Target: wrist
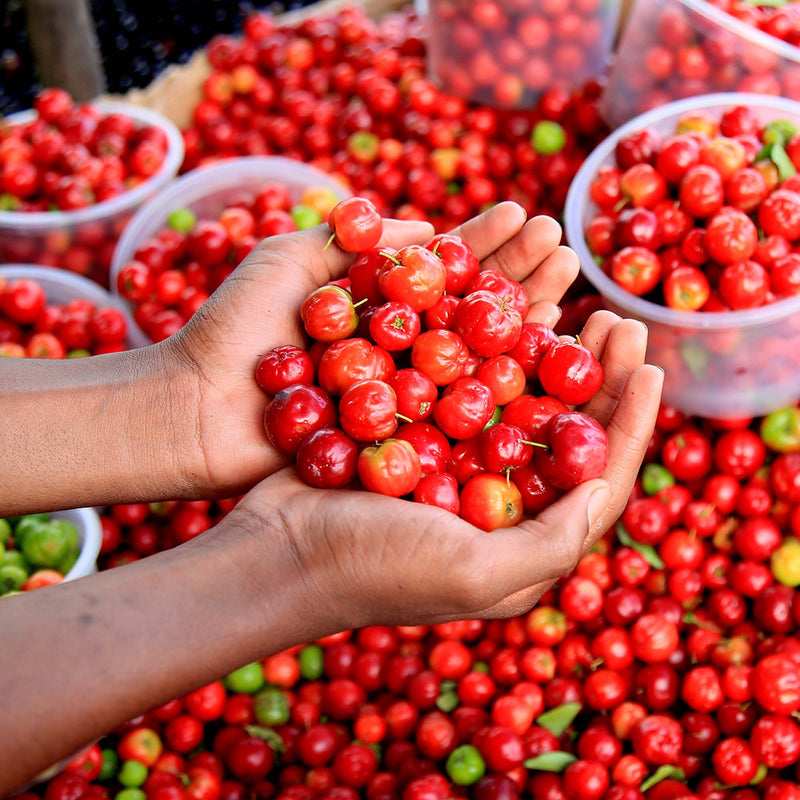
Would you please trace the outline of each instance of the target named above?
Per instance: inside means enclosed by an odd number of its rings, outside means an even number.
[[[207,542],[212,547],[219,546],[219,558],[224,559],[227,574],[236,575],[237,590],[245,600],[241,609],[247,616],[253,650],[247,657],[257,658],[334,633],[349,626],[338,619],[328,619],[328,605],[322,602],[314,575],[305,570],[302,557],[297,551],[288,527],[291,523],[258,488],[243,499],[209,534]],[[255,493],[262,495],[257,498],[251,497]]]

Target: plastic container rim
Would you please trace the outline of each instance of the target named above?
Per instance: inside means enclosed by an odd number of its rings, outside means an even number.
[[[88,507],[51,512],[50,517],[57,519],[65,519],[71,522],[83,530],[83,537],[80,552],[76,561],[64,577],[64,581],[74,580],[93,573],[102,543],[102,528],[99,515],[95,509]]]
[[[754,44],[764,47],[789,60],[800,63],[800,49],[759,29],[754,27],[711,5],[704,0],[677,0],[683,5],[695,12],[708,18],[722,27],[728,29]]]
[[[44,211],[30,212],[0,211],[0,229],[16,228],[34,232],[40,229],[48,230],[57,227],[74,226],[111,217],[141,203],[167,176],[170,181],[177,173],[184,158],[184,144],[181,132],[166,116],[147,108],[122,101],[99,100],[89,103],[105,113],[122,113],[146,125],[158,126],[163,129],[168,139],[167,155],[161,170],[145,181],[119,196],[76,211]],[[5,124],[13,125],[22,124],[36,117],[36,112],[31,109],[8,116],[4,120]]]
[[[753,309],[721,312],[708,312],[675,310],[641,298],[626,291],[605,274],[595,261],[585,242],[583,213],[589,204],[589,186],[600,166],[613,152],[618,140],[629,134],[683,113],[714,107],[728,107],[742,105],[754,107],[767,107],[794,115],[800,124],[800,103],[776,96],[747,93],[716,93],[678,100],[642,114],[628,121],[603,140],[587,158],[576,175],[568,192],[565,205],[564,224],[568,243],[578,254],[582,272],[604,297],[635,316],[666,325],[695,329],[719,329],[756,326],[800,312],[800,296],[785,299]]]
[[[337,191],[341,200],[351,196],[349,189],[331,176],[314,167],[297,160],[281,156],[245,156],[224,159],[211,165],[195,168],[176,179],[155,197],[141,206],[130,219],[116,245],[110,270],[112,292],[116,292],[116,276],[126,261],[130,259],[135,249],[134,245],[147,225],[156,215],[165,214],[161,224],[166,224],[166,215],[177,207],[176,202],[186,207],[205,199],[206,195],[192,197],[190,192],[197,187],[203,187],[210,196],[216,190],[225,188],[236,189],[235,183],[225,187],[213,185],[213,178],[239,168],[253,170],[249,174],[253,177],[258,177],[258,172],[263,169],[265,173],[279,169],[285,169],[302,176],[311,185],[317,184]],[[281,180],[276,174],[274,180]]]

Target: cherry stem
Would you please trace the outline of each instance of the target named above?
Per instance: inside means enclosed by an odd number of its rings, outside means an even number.
[[[396,412],[395,417],[403,421],[408,423],[412,423],[413,421],[412,419],[398,412]]]
[[[359,307],[363,305],[368,302],[368,298],[362,298],[362,299],[354,303],[353,306],[354,309]]]
[[[394,255],[383,250],[381,250],[380,255],[385,257],[391,261],[395,264],[401,264],[400,260]]]
[[[330,237],[323,248],[323,252],[327,251],[327,250],[336,238],[336,232],[332,233]]]
[[[520,439],[517,443],[525,444],[541,448],[547,450],[549,449],[549,445],[529,440]]]
[[[439,257],[441,257],[439,254],[440,245],[440,241],[437,241],[434,246],[432,250],[433,254]]]

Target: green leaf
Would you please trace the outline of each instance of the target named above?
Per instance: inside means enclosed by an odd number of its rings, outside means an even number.
[[[797,171],[792,161],[788,155],[784,147],[780,142],[776,142],[771,146],[770,153],[770,158],[777,167],[782,182],[797,173]]]
[[[680,781],[685,780],[685,775],[682,769],[678,767],[670,765],[663,765],[656,770],[652,775],[643,781],[640,787],[640,791],[644,792],[651,788],[662,781],[668,778],[673,778]]]
[[[624,545],[633,549],[641,555],[650,566],[656,569],[664,569],[665,565],[655,549],[650,545],[644,544],[633,539],[621,523],[617,523],[616,530],[618,540]]]
[[[543,772],[562,772],[571,764],[579,759],[571,753],[567,753],[562,750],[553,750],[548,753],[541,753],[533,758],[530,758],[522,764],[529,769],[537,769]]]
[[[790,0],[744,0],[748,5],[757,6],[769,7],[774,8],[780,8],[787,4]]]
[[[563,751],[550,751],[529,759],[524,762],[524,766],[529,769],[552,772],[562,772],[571,764],[578,759],[574,754]]]
[[[570,702],[558,706],[543,713],[536,719],[536,723],[545,728],[557,737],[562,735],[566,731],[582,709],[582,704],[578,702]]]

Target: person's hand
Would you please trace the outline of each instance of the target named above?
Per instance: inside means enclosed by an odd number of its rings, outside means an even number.
[[[661,392],[662,371],[643,363],[647,332],[642,324],[603,311],[592,315],[580,338],[602,360],[606,380],[599,394],[582,408],[604,424],[609,438],[609,462],[603,476],[574,488],[534,519],[527,520],[514,528],[485,533],[446,511],[434,507],[359,490],[319,490],[304,485],[290,467],[271,476],[248,493],[223,524],[251,532],[264,543],[263,559],[282,559],[286,566],[286,586],[302,587],[292,602],[310,637],[367,624],[425,624],[460,618],[515,616],[529,609],[554,581],[571,570],[582,553],[614,523],[626,503],[653,430]]]
[[[269,445],[263,426],[263,415],[268,399],[255,383],[254,370],[259,356],[276,346],[305,343],[299,312],[302,301],[310,291],[345,274],[354,257],[334,246],[324,249],[330,233],[325,225],[310,230],[264,240],[244,261],[177,335],[162,343],[176,363],[185,364],[186,384],[178,396],[189,399],[192,424],[185,450],[176,457],[191,494],[225,496],[241,493],[288,462]],[[497,267],[525,285],[533,304],[529,317],[553,326],[560,315],[556,305],[578,273],[578,259],[570,249],[560,246],[561,228],[554,219],[542,216],[526,221],[524,210],[513,202],[499,204],[456,230],[473,248],[485,267]],[[398,248],[407,244],[424,243],[433,236],[433,229],[428,223],[385,221],[382,246]]]

